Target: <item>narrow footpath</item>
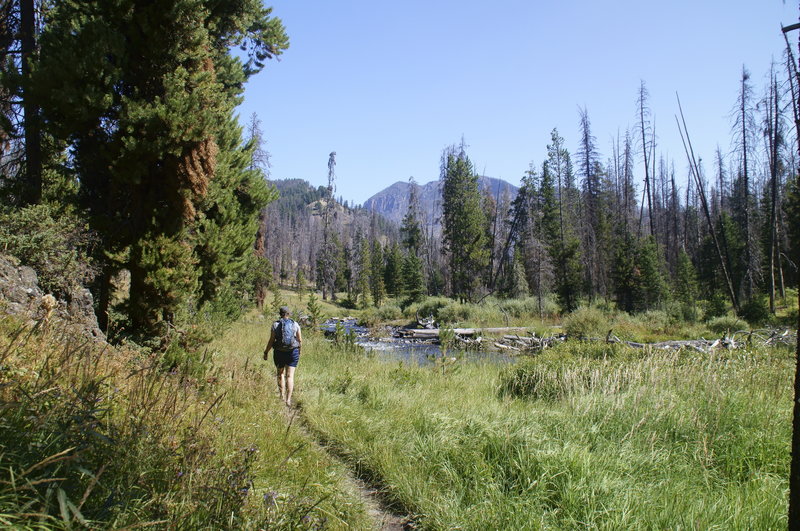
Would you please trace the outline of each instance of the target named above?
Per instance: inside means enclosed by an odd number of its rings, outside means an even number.
[[[326,453],[331,459],[342,464],[347,474],[345,478],[346,488],[362,500],[367,510],[367,514],[371,517],[376,531],[400,531],[416,529],[411,518],[393,512],[382,497],[380,486],[371,484],[359,477],[351,465],[333,448],[318,437],[312,430],[307,427],[302,414],[302,407],[294,405],[290,408],[286,408],[285,413],[287,424],[293,424],[305,437],[309,441]]]

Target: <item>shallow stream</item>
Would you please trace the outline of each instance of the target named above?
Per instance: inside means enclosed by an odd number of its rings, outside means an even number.
[[[405,363],[423,366],[434,364],[436,359],[442,357],[442,351],[439,345],[426,341],[392,337],[375,337],[368,328],[358,325],[355,319],[347,319],[335,320],[327,320],[320,328],[330,338],[336,333],[337,322],[344,333],[355,335],[355,343],[363,348],[368,356],[374,356],[384,361],[401,361]],[[482,363],[512,363],[516,358],[498,351],[448,349],[446,354],[447,358],[458,357],[466,361]]]

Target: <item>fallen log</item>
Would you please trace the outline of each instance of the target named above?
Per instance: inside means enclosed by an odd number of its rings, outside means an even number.
[[[501,350],[507,350],[520,351],[520,349],[516,347],[502,344],[502,343],[495,342],[494,345],[495,347],[500,349]]]

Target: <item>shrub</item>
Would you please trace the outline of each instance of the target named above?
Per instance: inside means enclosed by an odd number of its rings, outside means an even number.
[[[754,297],[745,303],[740,309],[740,316],[748,322],[754,325],[757,325],[765,323],[769,321],[771,317],[769,310],[767,301],[762,297]]]
[[[539,300],[535,297],[528,297],[524,299],[514,299],[502,301],[498,305],[500,311],[514,318],[540,318],[539,305]],[[556,315],[559,309],[557,303],[551,297],[545,297],[542,302],[542,315]]]
[[[438,316],[438,322],[450,324],[468,320],[473,316],[475,307],[474,305],[454,302],[451,303],[439,309]]]
[[[366,326],[370,326],[383,321],[393,321],[402,319],[403,315],[399,306],[392,304],[386,304],[376,308],[370,308],[362,312],[360,320],[361,323]]]
[[[611,327],[607,318],[601,311],[595,308],[591,308],[581,307],[566,317],[564,321],[564,329],[569,337],[579,338],[583,338],[604,336]]]
[[[67,297],[78,287],[88,285],[97,274],[88,255],[95,239],[85,227],[85,222],[72,214],[59,214],[51,207],[45,204],[41,204],[13,210],[0,212],[0,249],[16,257],[24,264],[33,268],[37,273],[39,284],[43,291],[50,292],[62,298]]]
[[[417,313],[421,317],[433,316],[438,321],[440,309],[452,303],[453,301],[445,297],[430,297],[420,303],[416,304],[412,304],[406,307],[403,315],[407,318],[416,318]]]
[[[674,323],[674,319],[665,311],[659,310],[649,310],[639,315],[638,319],[646,329],[653,331],[664,332]]]
[[[725,334],[736,331],[746,329],[748,328],[748,324],[741,320],[731,316],[721,316],[713,319],[707,323],[707,327],[713,332],[717,334]]]
[[[715,292],[705,304],[705,319],[710,320],[716,317],[720,317],[726,315],[728,310],[728,301],[725,295],[719,292]]]

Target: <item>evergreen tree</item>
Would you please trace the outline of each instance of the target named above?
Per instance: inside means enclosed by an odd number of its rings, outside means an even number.
[[[358,256],[356,286],[355,296],[353,298],[353,302],[357,302],[362,309],[367,308],[371,303],[371,282],[372,260],[370,246],[368,239],[361,236],[358,240]]]
[[[442,185],[442,220],[443,244],[448,256],[451,287],[451,293],[462,301],[469,300],[475,295],[480,285],[480,280],[489,260],[489,252],[486,246],[485,228],[486,224],[484,213],[481,207],[481,196],[476,175],[470,160],[466,154],[464,142],[459,146],[451,146],[443,151],[440,173],[440,181]]]
[[[635,241],[630,234],[623,234],[617,241],[615,248],[615,252],[613,265],[612,278],[614,289],[614,294],[618,308],[629,313],[635,311],[636,305],[636,293],[638,282],[638,273],[636,263],[636,246]]]
[[[419,201],[419,188],[413,177],[409,179],[409,203],[407,211],[402,221],[400,230],[403,246],[407,251],[411,251],[418,256],[424,241],[424,235],[421,225],[421,217]]]
[[[564,312],[571,312],[578,308],[579,298],[584,291],[584,276],[580,256],[580,242],[575,236],[571,236],[562,243],[558,241],[550,251],[557,266],[555,270],[555,289],[560,306]]]
[[[384,277],[384,251],[379,241],[375,239],[372,244],[370,271],[370,287],[374,304],[376,306],[380,306],[383,302],[386,296],[386,291]]]
[[[549,244],[548,251],[554,266],[554,287],[560,305],[564,311],[570,312],[577,308],[580,295],[584,292],[583,267],[580,241],[574,233],[578,222],[579,195],[575,187],[573,168],[569,152],[564,146],[564,140],[555,128],[551,133],[551,144],[548,145],[547,174],[549,182],[551,176],[556,187],[558,236],[554,238],[553,231],[556,224],[553,220],[555,216],[555,207],[550,203],[549,192],[547,196],[543,196],[548,202],[545,206],[545,217],[542,225],[547,231]]]
[[[241,130],[232,118],[227,127],[220,130],[217,136],[219,147],[214,178],[210,181],[207,192],[198,205],[198,210],[203,213],[194,224],[195,236],[195,253],[200,274],[200,285],[199,302],[205,302],[213,299],[222,291],[230,289],[238,278],[246,274],[248,268],[252,266],[253,235],[257,232],[258,219],[262,206],[278,198],[274,187],[268,187],[260,170],[250,168],[253,144],[241,145]]]
[[[738,176],[734,183],[734,189],[733,198],[735,202],[733,206],[734,218],[740,228],[744,241],[744,252],[742,256],[744,275],[741,286],[741,290],[748,301],[753,297],[756,288],[760,259],[755,241],[756,237],[753,220],[752,180],[753,150],[755,146],[755,138],[757,128],[755,122],[753,104],[753,91],[748,70],[743,65],[741,74],[740,87],[734,114],[735,119],[733,127],[734,139],[734,148],[739,157]]]
[[[422,263],[419,257],[410,251],[405,254],[402,264],[402,273],[405,301],[406,305],[423,300],[425,293],[425,283],[422,268]]]
[[[316,331],[316,326],[321,323],[322,314],[322,310],[318,299],[316,295],[313,291],[310,291],[308,297],[306,310],[307,309],[309,320],[309,329],[312,331]]]
[[[669,293],[664,274],[664,268],[663,259],[655,240],[654,236],[650,236],[639,245],[636,257],[636,271],[638,275],[635,293],[635,310],[643,311],[655,308],[666,302]]]
[[[401,271],[402,265],[402,254],[397,243],[393,243],[386,254],[384,270],[384,282],[385,288],[388,294],[393,297],[399,297],[403,291],[403,283]]]
[[[685,251],[681,250],[678,256],[678,260],[674,286],[675,299],[681,306],[682,317],[686,320],[692,322],[697,319],[697,307],[698,289],[695,269],[688,255]]]
[[[329,292],[332,300],[336,301],[336,289],[337,279],[343,272],[339,266],[340,256],[337,246],[338,241],[333,231],[332,225],[335,209],[334,193],[335,189],[335,175],[336,153],[331,151],[328,162],[328,186],[325,192],[325,201],[323,217],[323,242],[317,257],[317,279],[318,287],[322,292],[322,297],[325,301]]]
[[[525,272],[523,256],[519,249],[515,249],[512,269],[511,273],[508,277],[508,283],[504,291],[512,298],[523,298],[529,295],[530,291]]]
[[[240,97],[245,79],[262,68],[264,60],[279,54],[289,45],[281,23],[255,0],[241,0],[223,3],[197,0],[173,0],[156,4],[120,0],[86,1],[66,0],[54,4],[41,40],[41,56],[31,82],[31,95],[40,104],[48,132],[70,145],[72,167],[78,179],[82,204],[88,211],[92,228],[103,236],[101,301],[114,270],[125,267],[131,271],[130,316],[138,328],[157,334],[160,321],[173,321],[175,313],[182,304],[205,300],[219,288],[216,253],[225,255],[221,262],[240,270],[239,240],[227,250],[228,241],[216,238],[212,224],[229,222],[216,209],[237,202],[238,226],[255,232],[254,220],[246,219],[270,198],[267,191],[237,158],[252,156],[251,152],[236,154],[242,137],[238,128],[230,132],[232,112]],[[218,175],[221,182],[245,185],[227,200],[215,182]],[[249,50],[245,63],[230,54],[230,47],[241,45]],[[197,248],[207,249],[210,244],[223,247],[199,256]],[[109,256],[126,258],[114,261]]]
[[[581,137],[578,154],[580,173],[582,177],[583,197],[582,215],[580,221],[580,233],[584,262],[584,268],[589,295],[592,296],[603,291],[603,273],[605,265],[601,253],[604,243],[601,231],[601,218],[603,207],[601,197],[601,182],[603,171],[598,159],[595,143],[595,139],[591,132],[587,109],[581,109],[580,116]]]

